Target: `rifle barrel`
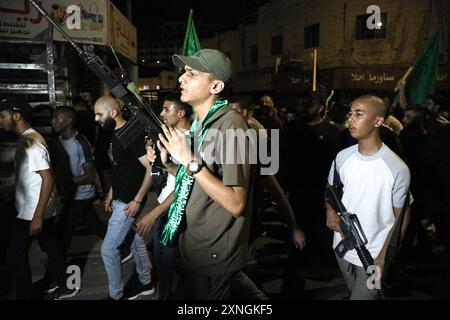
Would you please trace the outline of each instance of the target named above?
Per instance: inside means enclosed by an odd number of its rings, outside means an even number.
[[[38,5],[35,0],[29,0],[30,2],[36,9],[53,27],[57,29],[70,44],[76,49],[79,54],[83,54],[83,50],[74,42],[73,41],[65,31],[50,18],[46,10]]]

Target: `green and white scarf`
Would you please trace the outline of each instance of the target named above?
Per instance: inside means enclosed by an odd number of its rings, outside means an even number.
[[[169,209],[168,220],[163,229],[161,239],[161,244],[165,246],[171,241],[173,240],[176,235],[186,210],[186,206],[189,199],[194,181],[194,177],[190,176],[186,174],[186,167],[182,165],[179,165],[175,181],[174,198]],[[191,126],[190,131],[191,136],[200,129],[199,142],[199,152],[200,152],[207,133],[210,126],[209,120],[219,111],[228,105],[228,101],[223,99],[217,99],[208,112],[204,120],[201,124],[201,128],[197,128],[200,122],[197,116]]]

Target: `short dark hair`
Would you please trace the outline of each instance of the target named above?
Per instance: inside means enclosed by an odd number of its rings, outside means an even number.
[[[434,95],[430,95],[430,97],[434,102],[435,104],[441,106],[439,107],[444,107],[446,103],[444,96],[439,94],[432,94]]]
[[[349,109],[347,105],[340,101],[336,102],[330,106],[328,114],[330,117],[332,121],[339,123],[345,123]]]
[[[271,98],[273,100],[274,100],[273,95],[271,93],[267,92],[263,92],[260,96],[259,95],[260,99],[265,96],[267,96]]]
[[[253,111],[254,109],[254,105],[252,100],[251,97],[242,95],[233,95],[229,97],[228,102],[231,103],[235,103],[239,104],[240,108],[244,110]]]
[[[193,113],[192,108],[191,106],[186,103],[182,102],[180,98],[180,94],[177,92],[170,92],[163,97],[163,101],[169,101],[174,102],[174,103],[178,110],[184,110],[185,112],[185,118],[189,119]]]
[[[81,106],[87,109],[89,108],[88,104],[85,100],[78,96],[74,98],[73,97],[72,104],[72,105],[75,109],[75,106]]]
[[[318,91],[305,90],[300,96],[302,100],[303,100],[307,107],[311,107],[315,104],[319,104],[325,107],[325,102],[326,104],[325,97]]]
[[[79,93],[84,92],[88,92],[92,94],[92,90],[89,88],[83,87],[79,89],[78,92]]]
[[[54,112],[54,114],[62,113],[72,119],[72,125],[75,127],[77,121],[77,117],[76,113],[72,107],[66,106],[60,106],[62,107],[58,107]]]
[[[376,115],[380,117],[387,118],[388,115],[387,110],[390,110],[389,109],[385,102],[380,97],[373,95],[362,95],[354,100],[352,103],[355,101],[361,100],[366,102],[366,105],[373,109],[375,111]]]

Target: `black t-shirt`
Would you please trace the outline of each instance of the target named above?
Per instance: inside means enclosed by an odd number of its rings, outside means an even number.
[[[128,203],[132,201],[140,188],[146,171],[144,167],[138,159],[146,154],[144,137],[138,136],[125,150],[116,135],[117,131],[111,137],[108,153],[111,163],[111,183],[113,190],[113,199],[126,203]]]
[[[78,132],[82,133],[89,141],[91,145],[95,145],[95,135],[97,123],[95,121],[95,116],[94,112],[85,110],[81,110],[83,111],[77,111],[76,113],[77,119],[77,123],[76,125]]]
[[[411,183],[410,188],[416,201],[423,195],[426,187],[424,181],[427,170],[427,168],[424,164],[421,158],[422,152],[429,136],[428,133],[423,134],[412,125],[409,125],[401,131],[399,136],[403,146],[406,158],[406,162],[410,168],[411,174]]]
[[[285,180],[287,188],[292,192],[299,189],[303,193],[307,192],[317,194],[317,197],[323,199],[323,191],[327,181],[328,174],[332,161],[336,155],[342,148],[342,141],[339,130],[331,124],[324,122],[317,125],[307,125],[303,120],[299,120],[292,121],[285,127],[283,141],[283,152],[280,153],[284,163],[287,176]]]
[[[328,154],[332,154],[332,160],[339,151],[341,151],[343,142],[342,141],[339,130],[333,125],[324,121],[322,123],[315,125],[308,125],[307,128],[312,134],[315,139],[323,146],[324,153]]]
[[[434,210],[442,211],[443,208],[450,215],[450,131],[450,123],[432,133],[424,147],[422,160],[427,169],[426,180],[427,181],[426,188],[429,193],[429,201]]]

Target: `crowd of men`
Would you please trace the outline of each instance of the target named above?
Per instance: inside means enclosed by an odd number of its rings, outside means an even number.
[[[179,77],[180,91],[164,97],[161,114],[164,124],[161,134],[153,141],[142,133],[125,147],[118,135],[126,127],[130,116],[120,100],[107,95],[94,100],[89,90],[83,91],[70,107],[59,107],[53,113],[51,124],[56,137],[48,142],[31,125],[32,108],[25,101],[15,98],[3,98],[0,103],[0,127],[18,135],[15,163],[15,207],[17,211],[8,243],[8,260],[13,276],[16,299],[33,299],[51,294],[57,299],[74,298],[82,288],[67,287],[66,270],[74,231],[80,220],[96,215],[91,203],[97,198],[104,199],[104,210],[111,216],[100,234],[102,238],[101,254],[108,280],[108,300],[132,300],[155,292],[156,281],[160,300],[176,298],[218,300],[235,298],[265,300],[269,297],[242,271],[254,254],[253,243],[260,227],[265,192],[275,200],[290,230],[291,247],[283,278],[282,290],[286,297],[303,290],[305,282],[297,273],[302,266],[318,264],[339,267],[350,293],[350,299],[378,299],[382,297],[381,290],[367,286],[367,273],[355,249],[341,257],[333,251],[345,237],[338,212],[324,192],[326,187],[339,181],[343,186],[342,202],[349,212],[356,213],[368,241],[366,247],[382,277],[388,272],[392,257],[389,248],[398,246],[402,239],[401,251],[393,253],[402,263],[414,258],[414,248],[420,245],[424,232],[422,223],[425,218],[435,225],[446,251],[446,265],[450,270],[450,165],[450,127],[444,101],[438,96],[431,97],[425,106],[409,104],[404,93],[404,83],[400,81],[400,105],[393,109],[387,101],[372,95],[359,96],[347,104],[327,101],[324,92],[304,92],[290,106],[278,107],[270,95],[263,95],[256,107],[249,96],[228,96],[226,89],[232,74],[231,60],[220,51],[205,48],[192,56],[173,55],[173,64],[185,72]],[[35,237],[48,257],[45,278],[33,285],[29,257],[30,246]],[[152,173],[157,156],[161,161],[158,203],[147,212],[143,211],[149,190],[156,180]],[[138,279],[132,286],[125,286],[122,263],[124,248],[131,250]],[[252,163],[252,156],[262,145],[280,160],[279,171],[267,173],[268,163],[259,158]],[[256,141],[246,141],[240,146],[229,132],[245,132],[254,129]],[[145,239],[153,229],[150,251]],[[109,181],[103,174],[109,170]]]

